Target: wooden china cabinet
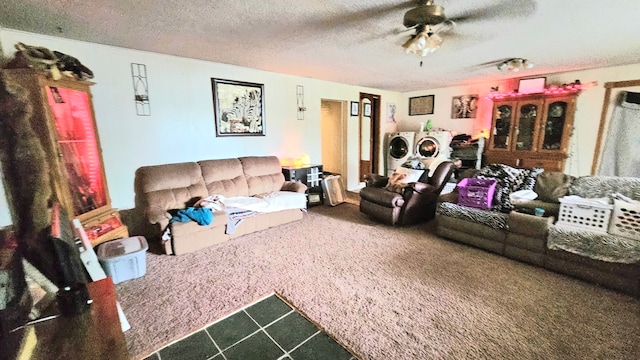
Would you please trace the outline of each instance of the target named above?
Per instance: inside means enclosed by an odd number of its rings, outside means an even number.
[[[484,154],[486,163],[500,163],[521,168],[543,168],[547,171],[563,171],[568,152],[569,142],[572,133],[577,93],[554,96],[541,94],[521,96],[516,99],[502,100],[496,100],[493,107],[492,126],[489,142]]]
[[[44,151],[44,158],[50,173],[49,179],[52,195],[61,205],[70,217],[80,220],[93,246],[109,240],[128,236],[128,229],[122,222],[118,212],[112,208],[105,175],[100,145],[92,103],[90,88],[94,83],[65,77],[59,80],[52,80],[47,73],[28,69],[8,69],[3,71],[6,82],[23,88],[31,109],[30,124],[40,145]],[[29,166],[29,161],[25,161],[21,166]],[[11,186],[12,189],[20,189],[20,186]]]

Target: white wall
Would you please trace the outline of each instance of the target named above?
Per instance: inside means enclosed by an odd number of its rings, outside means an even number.
[[[46,47],[74,56],[94,72],[96,85],[92,87],[93,100],[108,186],[114,208],[126,209],[134,207],[133,175],[139,166],[177,162],[255,155],[275,155],[281,157],[297,157],[304,153],[309,154],[312,163],[322,163],[320,129],[321,98],[357,102],[360,91],[382,95],[382,99],[397,99],[401,94],[379,90],[291,76],[228,65],[77,41],[0,28],[0,41],[7,57],[12,55],[17,42]],[[218,78],[263,83],[265,88],[265,121],[266,137],[216,137],[210,78]],[[136,116],[130,63],[144,63],[147,68],[151,109],[151,116]],[[357,188],[357,136],[358,132],[357,121],[349,121],[347,138],[354,139],[347,149],[348,169],[355,169],[347,175],[347,188]],[[306,112],[304,121],[297,120],[296,85],[304,86]],[[0,226],[12,224],[7,206],[0,207]],[[0,205],[6,204],[5,196],[0,196]]]
[[[584,83],[596,81],[598,86],[582,91],[578,97],[574,125],[574,130],[569,149],[570,154],[565,166],[565,171],[575,176],[590,175],[605,94],[604,83],[609,82],[640,79],[640,64],[630,65],[552,74],[546,75],[548,85],[559,85],[573,82],[577,79]],[[490,91],[490,87],[499,86],[499,92],[505,92],[518,88],[518,79],[512,79],[505,81],[499,81],[405,93],[398,110],[402,114],[408,114],[408,102],[410,97],[435,94],[434,115],[412,116],[405,116],[398,126],[400,131],[417,131],[420,123],[432,119],[434,127],[439,127],[459,133],[476,134],[483,129],[491,129],[491,120],[492,102],[485,98]],[[452,97],[466,94],[478,94],[480,99],[477,117],[473,119],[451,119],[451,105]]]
[[[491,101],[484,99],[491,86],[500,85],[500,91],[517,88],[517,80],[485,83],[413,92],[404,94],[285,75],[228,65],[52,37],[0,28],[0,47],[6,56],[12,55],[17,42],[47,47],[76,57],[94,71],[96,84],[92,88],[94,106],[112,204],[115,208],[128,209],[134,206],[133,178],[136,168],[145,165],[253,155],[276,155],[280,157],[296,157],[306,152],[314,163],[321,163],[321,99],[357,101],[361,92],[381,95],[381,136],[391,131],[416,131],[419,123],[431,118],[435,126],[463,133],[474,133],[490,126]],[[597,81],[599,85],[579,95],[571,155],[567,162],[567,172],[576,175],[589,174],[591,166],[604,95],[604,82],[640,79],[640,64],[547,75],[547,84],[563,84],[579,79],[584,82]],[[234,137],[216,138],[215,131],[210,78],[220,78],[261,83],[265,85],[265,137]],[[141,63],[147,66],[152,116],[137,116],[135,112],[130,63]],[[358,187],[358,117],[349,117],[347,128],[348,145],[347,150],[347,189]],[[481,100],[477,119],[450,119],[451,97],[466,94],[479,94]],[[408,97],[435,94],[434,115],[408,116]],[[296,85],[304,85],[306,113],[303,122],[296,119]],[[12,223],[0,183],[0,227]],[[386,123],[386,107],[389,102],[397,104],[397,123]],[[384,165],[384,137],[379,152],[381,170]]]

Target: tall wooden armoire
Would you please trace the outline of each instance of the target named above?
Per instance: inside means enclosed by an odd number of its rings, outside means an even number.
[[[7,89],[12,91],[18,103],[26,108],[16,112],[16,116],[3,119],[1,131],[5,131],[3,150],[3,168],[9,201],[12,207],[12,215],[19,218],[18,223],[33,223],[34,219],[25,219],[30,216],[42,216],[41,208],[44,201],[58,201],[69,216],[80,220],[93,246],[109,240],[128,236],[128,229],[121,221],[119,213],[112,208],[106,180],[99,138],[96,126],[90,87],[94,83],[67,77],[57,80],[50,79],[49,73],[30,69],[6,69],[2,73]]]
[[[523,168],[543,168],[547,171],[564,171],[565,162],[569,154],[569,143],[573,130],[577,93],[560,95],[548,95],[538,94],[521,96],[515,99],[494,101],[493,109],[492,128],[489,141],[484,154],[486,163],[500,163]]]

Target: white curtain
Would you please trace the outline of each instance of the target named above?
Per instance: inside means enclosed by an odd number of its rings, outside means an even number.
[[[617,102],[613,110],[607,135],[605,140],[603,152],[599,164],[598,175],[615,176],[623,176],[640,177],[640,93],[628,92],[621,92]]]

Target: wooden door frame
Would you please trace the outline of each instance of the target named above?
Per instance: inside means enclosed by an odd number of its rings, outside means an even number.
[[[358,142],[359,147],[358,154],[359,174],[358,181],[363,181],[366,172],[371,172],[377,174],[379,173],[380,133],[380,120],[381,108],[380,110],[381,99],[380,95],[365,93],[361,92],[359,97],[360,101],[360,116],[358,117],[359,121]],[[371,102],[371,116],[370,151],[371,167],[370,171],[365,171],[364,174],[361,163],[362,153],[362,146],[361,142],[362,138],[362,121],[363,111],[362,100],[368,98]]]

